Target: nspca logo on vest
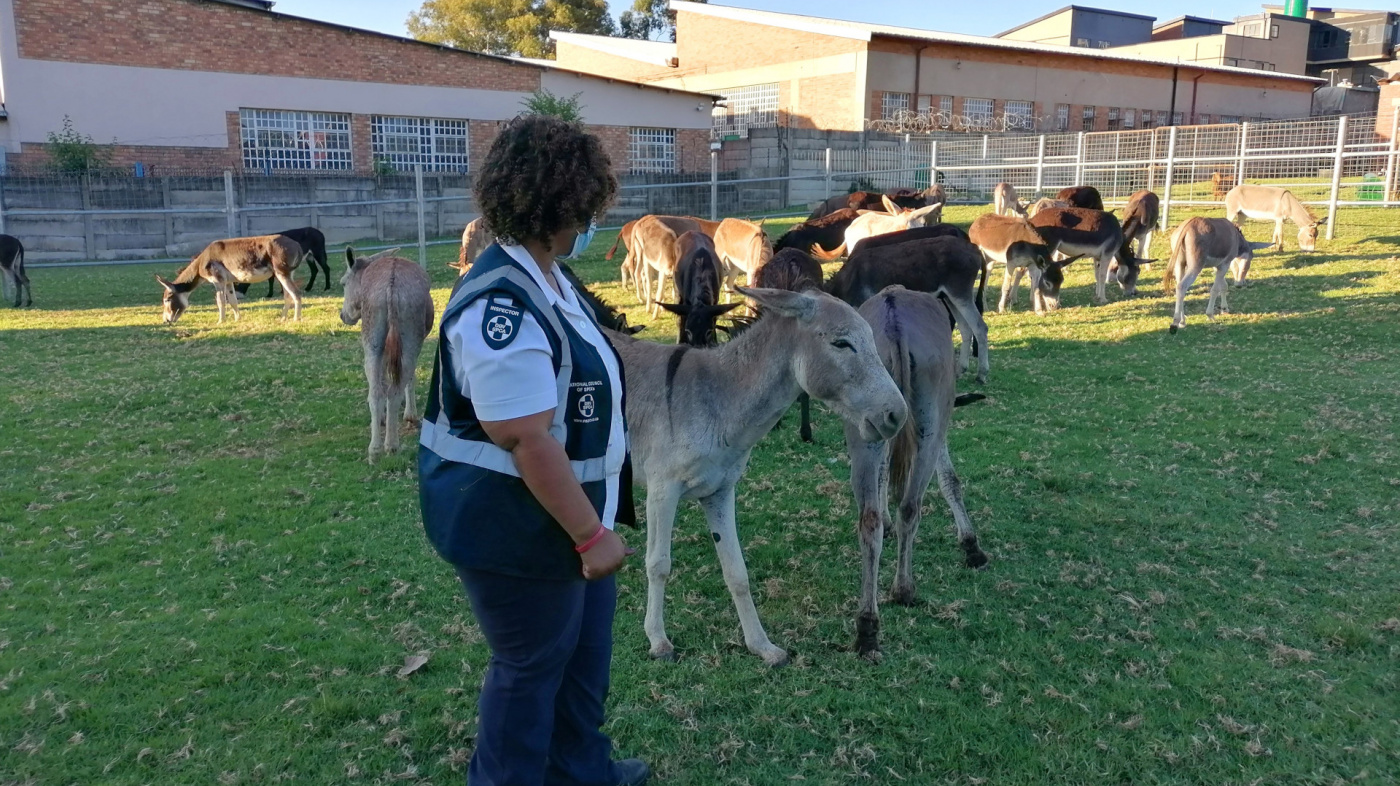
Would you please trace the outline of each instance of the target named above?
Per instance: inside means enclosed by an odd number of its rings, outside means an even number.
[[[518,334],[523,318],[523,311],[511,297],[490,297],[483,315],[482,331],[483,339],[490,348],[499,350],[509,345]]]
[[[598,381],[571,383],[571,396],[574,401],[571,420],[575,423],[586,424],[599,422],[598,410],[600,406],[598,399],[598,394],[604,382]]]

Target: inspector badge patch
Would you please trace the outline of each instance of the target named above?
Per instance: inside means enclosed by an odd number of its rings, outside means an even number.
[[[518,334],[523,320],[523,311],[511,296],[493,296],[488,299],[483,317],[482,335],[488,347],[499,350],[508,346]]]

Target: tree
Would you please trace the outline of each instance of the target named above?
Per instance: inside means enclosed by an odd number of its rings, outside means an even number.
[[[65,115],[63,119],[61,131],[47,133],[48,151],[52,168],[58,171],[68,173],[77,173],[109,167],[111,159],[111,147],[97,145],[91,136],[76,131],[70,117]]]
[[[613,35],[616,29],[605,0],[425,0],[420,10],[411,14],[407,21],[407,29],[416,39],[484,53],[542,58],[550,53],[548,34],[551,29],[598,35]]]
[[[556,117],[569,122],[583,122],[583,106],[580,100],[581,92],[568,97],[558,96],[542,87],[521,103],[528,114],[535,114]]]
[[[668,0],[633,0],[632,8],[622,13],[619,19],[619,34],[624,37],[645,40],[658,40],[675,42],[676,38],[675,22],[676,18],[675,12],[668,10]],[[695,0],[700,3],[708,0]]]

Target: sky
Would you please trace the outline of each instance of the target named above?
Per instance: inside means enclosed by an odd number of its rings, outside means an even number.
[[[848,0],[727,0],[719,4],[848,20],[904,26],[975,35],[993,35],[1069,4],[1071,0],[1004,0],[986,3],[950,2],[946,0],[919,0],[855,6]],[[400,35],[406,35],[404,23],[409,13],[421,7],[421,0],[277,0],[275,11]],[[1147,11],[1140,4],[1114,0],[1089,0],[1081,4],[1155,15],[1160,22],[1186,14],[1228,20],[1234,17],[1258,12],[1262,3],[1258,0],[1157,0]],[[1370,8],[1386,11],[1400,6],[1400,0],[1343,0],[1322,7]],[[630,6],[630,0],[611,0],[610,4],[615,15]]]

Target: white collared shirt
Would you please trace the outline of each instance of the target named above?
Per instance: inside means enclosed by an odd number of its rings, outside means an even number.
[[[489,348],[480,329],[487,305],[486,298],[481,298],[469,305],[446,332],[447,351],[452,353],[454,374],[463,394],[470,398],[478,418],[489,421],[506,420],[545,412],[567,404],[558,400],[552,353],[544,330],[527,310],[515,338],[504,349]],[[501,248],[526,270],[547,299],[549,307],[554,305],[579,335],[596,348],[608,372],[612,406],[611,426],[605,460],[609,469],[606,479],[606,501],[601,521],[609,530],[614,527],[619,496],[620,473],[626,451],[620,369],[608,342],[588,316],[566,276],[551,273],[550,278],[558,284],[558,293],[523,246],[502,244]]]

